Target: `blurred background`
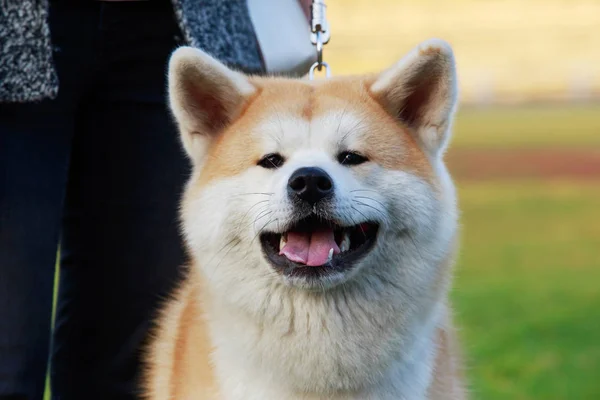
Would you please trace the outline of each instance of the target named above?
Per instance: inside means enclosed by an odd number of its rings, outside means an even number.
[[[469,381],[474,399],[600,399],[600,0],[456,0],[452,1],[432,0],[327,0],[332,39],[325,49],[325,58],[335,74],[371,72],[385,68],[425,38],[439,37],[451,43],[455,51],[460,82],[461,104],[447,161],[458,187],[462,212],[462,243],[452,298],[467,363]]]

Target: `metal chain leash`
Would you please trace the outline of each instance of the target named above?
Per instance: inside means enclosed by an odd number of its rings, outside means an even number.
[[[311,6],[311,43],[316,46],[317,54],[317,61],[310,67],[309,74],[309,79],[314,80],[314,73],[315,69],[321,71],[324,66],[325,69],[327,79],[330,77],[331,73],[329,65],[323,61],[323,46],[329,42],[331,34],[330,31],[329,24],[326,18],[326,5],[324,0],[313,0]]]

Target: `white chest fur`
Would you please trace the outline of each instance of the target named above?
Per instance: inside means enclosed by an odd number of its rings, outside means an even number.
[[[427,320],[402,333],[398,339],[407,346],[396,359],[380,361],[386,366],[378,365],[378,360],[371,360],[371,366],[362,357],[357,359],[356,369],[377,369],[380,373],[374,374],[349,371],[349,376],[339,379],[343,371],[331,369],[331,363],[337,359],[346,360],[351,359],[355,344],[352,340],[314,346],[314,351],[321,354],[314,354],[301,342],[312,340],[284,330],[267,331],[265,326],[258,326],[227,307],[219,308],[219,317],[211,323],[211,332],[216,345],[214,357],[222,400],[264,400],[268,399],[295,400],[415,400],[426,398],[428,389],[431,384],[436,350],[436,337],[442,306],[438,304]],[[295,376],[285,369],[312,367],[313,371]],[[329,382],[327,375],[344,382],[338,386],[356,386],[352,389],[334,388],[335,382]],[[316,375],[322,376],[312,388],[306,379]],[[379,333],[373,332],[373,342],[364,344],[376,348]],[[275,341],[285,341],[289,352]],[[320,391],[330,383],[329,391]],[[319,359],[323,362],[312,363],[312,359]],[[365,382],[352,382],[365,377]],[[324,342],[330,341],[325,337]]]

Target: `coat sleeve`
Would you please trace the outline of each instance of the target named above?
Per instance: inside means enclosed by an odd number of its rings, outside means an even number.
[[[257,74],[264,73],[265,69],[259,46],[249,13],[246,0],[172,0],[176,16],[185,39],[189,45],[200,48],[229,66],[247,73],[253,73]]]
[[[0,102],[27,102],[56,97],[58,90],[58,80],[52,59],[52,50],[48,17],[48,0],[5,0],[0,2]]]

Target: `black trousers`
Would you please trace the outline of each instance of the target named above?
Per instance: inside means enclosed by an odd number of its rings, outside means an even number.
[[[26,104],[0,104],[0,399],[42,400],[49,361],[53,400],[116,400],[137,398],[140,363],[145,341],[158,305],[164,300],[179,278],[179,266],[185,262],[178,230],[177,204],[189,169],[166,105],[166,66],[170,52],[179,44],[180,33],[169,2],[104,2],[64,1],[51,4],[50,18],[60,89],[58,99]],[[55,328],[51,336],[51,316],[56,257],[60,242],[60,283]]]

